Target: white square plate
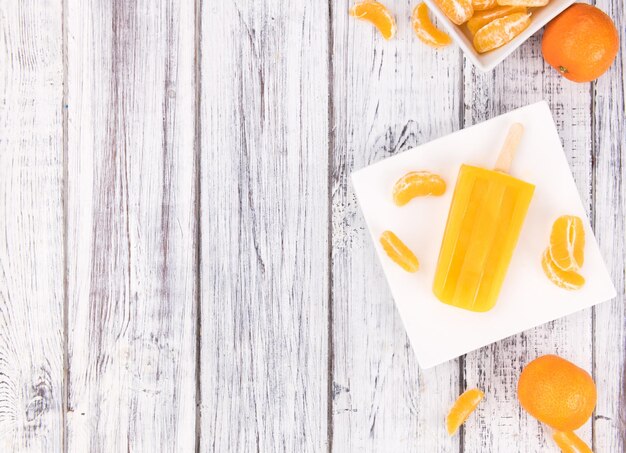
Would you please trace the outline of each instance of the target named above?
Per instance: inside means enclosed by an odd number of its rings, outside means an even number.
[[[485,72],[492,70],[495,66],[501,62],[524,42],[564,10],[575,2],[572,0],[551,0],[547,5],[542,7],[529,9],[532,13],[529,27],[507,44],[495,50],[481,54],[474,49],[472,42],[472,38],[465,24],[458,26],[449,20],[438,6],[435,0],[424,0],[429,8],[450,34],[452,38],[462,49],[467,57],[476,67]]]
[[[600,253],[571,173],[549,108],[544,101],[514,111],[423,145],[360,170],[352,174],[354,189],[399,312],[420,365],[428,368],[522,331],[613,298],[616,292]],[[460,165],[464,163],[492,169],[509,127],[514,122],[521,122],[526,128],[511,170],[512,175],[534,184],[536,188],[521,234],[496,306],[487,313],[475,313],[444,304],[433,295],[431,288],[448,212]],[[568,291],[559,288],[549,281],[542,271],[541,256],[548,245],[552,222],[563,214],[577,215],[583,219],[586,232],[585,262],[581,272],[587,282],[579,291]],[[394,205],[391,194],[395,181],[411,170],[427,170],[439,174],[446,180],[447,190],[443,196],[418,198],[401,207]],[[384,230],[392,230],[414,251],[420,262],[420,269],[414,274],[405,272],[386,255],[379,243],[379,237]]]

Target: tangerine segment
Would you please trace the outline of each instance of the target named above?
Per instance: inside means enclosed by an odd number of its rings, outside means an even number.
[[[473,9],[471,0],[436,0],[437,4],[448,18],[457,25],[460,25],[467,21],[473,14],[474,10]]]
[[[380,242],[387,255],[395,262],[408,272],[414,273],[418,270],[419,266],[418,260],[411,250],[391,231],[388,230],[383,232],[380,238]]]
[[[577,429],[589,420],[595,408],[597,397],[597,392],[595,384],[588,372],[572,363],[556,355],[546,355],[537,358],[526,365],[520,375],[517,388],[518,398],[521,405],[530,415],[558,431],[571,431]]]
[[[472,4],[474,11],[479,11],[491,9],[497,5],[497,1],[495,0],[472,0]]]
[[[414,198],[418,196],[426,196],[430,195],[439,196],[445,192],[446,188],[446,183],[440,176],[426,171],[413,171],[406,174],[396,182],[393,188],[393,198],[396,205],[401,206],[405,205]]]
[[[476,12],[467,22],[467,26],[472,36],[475,35],[478,30],[493,20],[515,13],[526,13],[527,11],[526,7],[512,6],[498,6],[489,10],[481,11]]]
[[[542,259],[542,267],[545,274],[554,284],[561,288],[568,290],[578,290],[585,284],[585,280],[583,276],[574,271],[565,271],[559,268],[552,260],[550,254],[550,250],[549,248],[545,250]]]
[[[527,28],[530,23],[530,13],[515,13],[507,16],[496,19],[479,29],[476,33],[473,40],[474,47],[480,54],[500,47],[509,42]]]
[[[561,449],[562,453],[593,453],[590,447],[572,431],[562,432],[564,431],[556,431],[553,435],[553,439]]]
[[[452,41],[449,35],[435,27],[428,15],[428,9],[425,3],[419,3],[414,9],[412,14],[411,21],[416,36],[424,43],[433,47],[444,47],[450,45]]]
[[[350,9],[349,14],[358,19],[368,21],[375,26],[386,40],[388,40],[394,37],[396,32],[396,24],[393,16],[388,9],[383,4],[376,1],[367,0],[353,5]]]
[[[550,0],[497,0],[497,3],[502,6],[516,6],[535,7],[539,7],[544,6],[548,4]]]
[[[576,271],[580,269],[584,262],[585,233],[582,221],[578,216],[566,215],[560,217],[554,222],[550,238],[550,256],[554,264],[563,271]]]
[[[446,418],[446,428],[449,435],[453,435],[458,429],[467,419],[484,397],[484,393],[480,390],[476,388],[466,390],[463,394],[461,394],[457,399],[450,410]]]

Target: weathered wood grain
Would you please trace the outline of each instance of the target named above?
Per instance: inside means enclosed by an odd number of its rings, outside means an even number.
[[[523,366],[540,355],[554,353],[563,356],[588,370],[592,370],[592,334],[591,309],[531,330],[468,354],[465,360],[465,385],[469,387],[478,386],[487,394],[486,400],[480,405],[476,415],[466,423],[464,452],[498,452],[511,451],[512,446],[519,446],[519,451],[530,452],[552,451],[556,448],[547,432],[518,405],[516,390],[518,377]],[[591,118],[589,86],[569,82],[544,63],[541,54],[541,32],[533,37],[492,72],[485,74],[479,72],[465,62],[465,127],[544,98],[549,103],[583,202],[589,212],[591,201]],[[591,422],[577,432],[587,441],[591,443]]]
[[[62,446],[63,308],[63,282],[62,117],[63,77],[61,2],[41,2],[37,0],[27,0],[22,2],[0,1],[0,129],[0,452],[59,452]]]
[[[596,4],[615,19],[621,34],[621,52],[611,71],[593,84],[570,84],[542,62],[538,35],[487,75],[476,72],[455,47],[435,52],[415,39],[407,21],[414,4],[406,0],[389,1],[398,21],[398,39],[386,43],[371,26],[348,17],[349,2],[232,1],[11,1],[0,0],[0,87],[0,301],[0,451],[31,452],[78,451],[325,451],[524,452],[557,451],[547,432],[518,406],[515,389],[521,367],[540,354],[557,353],[592,371],[600,390],[594,420],[578,432],[598,452],[622,452],[626,447],[626,268],[625,109],[624,74],[626,46],[622,3],[617,0],[597,0]],[[550,104],[574,174],[619,293],[616,300],[469,354],[463,358],[424,372],[418,368],[352,194],[349,173],[380,159],[542,98]],[[459,437],[448,437],[443,430],[444,413],[461,390],[479,385],[488,395]],[[63,19],[67,35],[67,155],[63,161]],[[63,342],[67,343],[67,401],[63,402]],[[67,329],[64,333],[63,298],[67,297]]]
[[[201,376],[201,451],[319,452],[327,449],[328,341],[328,69],[328,5],[323,2],[294,2],[287,0],[273,0],[261,2],[204,2],[202,7],[201,214],[202,229]]]
[[[194,105],[195,14],[193,2],[139,0],[135,1],[87,2],[67,0],[68,81],[67,222],[68,249],[68,365],[67,440],[68,451],[116,452],[121,451],[193,451],[195,444],[195,365],[196,229],[195,206]]]
[[[610,70],[593,84],[592,110],[594,114],[592,142],[594,168],[593,203],[593,220],[600,247],[611,272],[618,295],[617,299],[594,308],[594,375],[598,388],[598,401],[594,418],[593,443],[595,452],[626,452],[626,291],[625,287],[626,237],[626,188],[625,184],[626,128],[624,124],[626,112],[624,84],[626,61],[626,39],[623,1],[599,0],[596,5],[612,17],[620,34],[621,50]]]
[[[332,450],[336,452],[357,451],[361,452],[458,451],[459,437],[449,437],[445,432],[443,421],[447,408],[459,392],[459,366],[456,360],[424,372],[420,370],[389,291],[352,191],[349,175],[355,170],[458,129],[461,103],[462,69],[459,50],[454,47],[436,51],[422,44],[413,34],[408,24],[414,2],[397,1],[390,4],[398,21],[398,39],[385,42],[372,26],[348,16],[349,2],[335,2],[333,6],[332,53],[333,58],[332,115],[333,122],[331,175],[332,189],[332,289],[333,353]]]

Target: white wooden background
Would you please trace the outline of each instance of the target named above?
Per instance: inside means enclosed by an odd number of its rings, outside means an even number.
[[[624,73],[626,51],[622,0],[597,0],[596,4],[617,20],[622,39],[621,52],[608,74],[591,84],[573,84],[559,77],[542,59],[537,35],[489,74],[478,73],[455,47],[433,52],[413,37],[407,20],[416,0],[387,0],[399,22],[398,39],[385,43],[370,26],[347,17],[349,1],[225,0],[0,0],[0,452],[515,452],[556,451],[548,434],[516,403],[515,386],[521,367],[540,353],[557,353],[592,371],[600,392],[596,413],[580,434],[597,452],[618,453],[626,449],[625,170],[626,143]],[[610,303],[523,333],[428,371],[419,370],[369,241],[348,180],[352,171],[432,139],[543,98],[551,105],[570,164],[620,295]],[[480,386],[488,397],[457,437],[446,436],[442,418],[453,399],[468,386]]]

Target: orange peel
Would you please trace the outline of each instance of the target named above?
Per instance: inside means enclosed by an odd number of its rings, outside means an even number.
[[[588,372],[575,364],[561,357],[552,354],[548,354],[534,359],[524,366],[520,375],[517,386],[517,395],[521,407],[533,417],[549,426],[556,431],[572,431],[581,427],[592,417],[597,401],[597,389],[592,377]]]

